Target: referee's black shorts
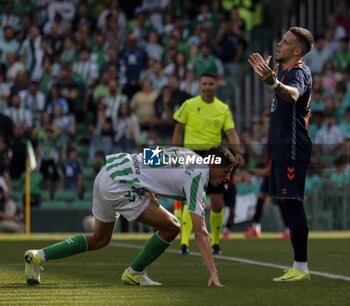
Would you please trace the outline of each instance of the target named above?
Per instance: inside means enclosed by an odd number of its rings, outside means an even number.
[[[217,186],[213,186],[209,181],[206,192],[208,194],[222,194],[226,191],[225,184],[226,183],[223,183]],[[204,157],[204,156],[207,151],[198,150],[194,150],[194,152],[202,157]]]
[[[283,160],[272,160],[271,167],[271,176],[270,183],[269,194],[272,198],[281,199],[292,199],[302,201],[304,200],[304,196],[305,182],[308,165],[308,163],[303,161]]]

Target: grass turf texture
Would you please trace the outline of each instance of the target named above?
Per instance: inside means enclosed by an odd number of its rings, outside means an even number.
[[[273,283],[272,278],[280,275],[282,271],[278,268],[260,266],[228,260],[227,258],[237,257],[256,261],[281,265],[290,265],[292,261],[290,241],[273,239],[274,235],[263,235],[268,238],[248,240],[243,239],[237,233],[232,240],[222,242],[224,258],[217,258],[216,262],[224,288],[206,288],[208,274],[199,256],[182,257],[177,253],[180,243],[177,239],[165,254],[147,269],[152,279],[163,283],[162,287],[153,288],[145,287],[131,287],[121,284],[120,276],[145,243],[145,235],[116,235],[111,245],[101,250],[82,254],[64,259],[48,262],[42,274],[42,285],[35,287],[27,287],[24,277],[23,253],[26,249],[43,247],[72,235],[0,235],[0,305],[172,305],[202,305],[350,305],[350,252],[349,233],[341,233],[311,234],[309,253],[311,271],[315,271],[346,276],[348,281],[312,275],[310,282],[288,283]],[[195,242],[191,241],[191,251],[198,252]]]

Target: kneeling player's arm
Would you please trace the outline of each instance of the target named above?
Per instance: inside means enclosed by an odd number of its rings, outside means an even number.
[[[202,255],[203,260],[207,267],[209,271],[211,276],[215,276],[217,275],[217,271],[213,258],[209,239],[209,235],[205,225],[204,218],[191,212],[191,215],[194,233],[195,235],[195,239]]]

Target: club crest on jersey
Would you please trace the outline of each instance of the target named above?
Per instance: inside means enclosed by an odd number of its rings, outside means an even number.
[[[271,113],[275,111],[277,107],[277,99],[274,97],[273,96],[270,110]]]

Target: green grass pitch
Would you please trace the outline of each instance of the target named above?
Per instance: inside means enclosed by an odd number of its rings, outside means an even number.
[[[192,255],[184,258],[178,254],[179,240],[175,241],[166,253],[146,270],[152,278],[163,283],[163,287],[132,287],[121,284],[120,276],[145,243],[147,235],[115,235],[111,245],[98,251],[90,252],[59,260],[48,262],[42,274],[42,285],[35,287],[27,287],[24,277],[23,252],[30,248],[40,248],[72,235],[0,235],[0,305],[165,305],[188,306],[225,305],[318,305],[350,305],[350,233],[340,233],[318,234],[312,233],[309,245],[309,260],[312,273],[311,280],[297,283],[273,283],[272,278],[281,275],[281,266],[289,266],[292,262],[292,253],[289,241],[275,239],[273,235],[264,235],[264,239],[244,240],[241,234],[235,234],[232,240],[222,241],[223,255],[215,259],[224,288],[207,288],[208,273],[203,265],[194,240],[191,244]]]

